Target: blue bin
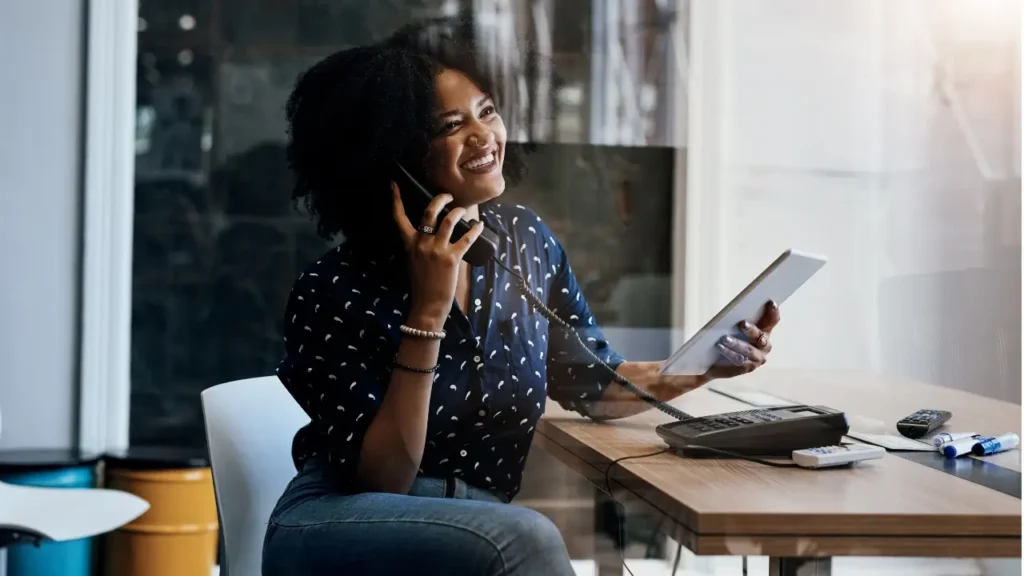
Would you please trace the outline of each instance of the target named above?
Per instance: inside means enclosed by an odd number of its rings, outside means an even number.
[[[0,452],[0,480],[9,484],[51,488],[95,488],[97,484],[97,457],[86,455],[74,450],[11,450]],[[94,541],[90,538],[61,542],[44,542],[37,547],[31,544],[23,544],[7,548],[7,576],[89,576],[93,573],[94,559]]]

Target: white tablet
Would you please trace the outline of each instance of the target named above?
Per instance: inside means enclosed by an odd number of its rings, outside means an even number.
[[[763,313],[766,303],[771,300],[780,305],[819,270],[828,261],[825,257],[788,249],[772,263],[698,332],[688,340],[667,360],[660,367],[660,373],[670,375],[698,375],[706,372],[719,361],[719,353],[715,345],[725,334],[743,338],[738,326],[741,321],[756,323]]]

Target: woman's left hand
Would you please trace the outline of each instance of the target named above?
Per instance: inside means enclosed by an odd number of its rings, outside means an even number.
[[[723,337],[716,345],[720,355],[720,362],[703,376],[708,380],[733,377],[751,372],[764,364],[772,348],[770,337],[772,331],[781,318],[778,306],[773,302],[769,302],[756,326],[745,321],[738,326],[746,340],[730,336]]]

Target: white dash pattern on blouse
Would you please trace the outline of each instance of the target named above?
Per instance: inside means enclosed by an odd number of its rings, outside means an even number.
[[[514,287],[511,275],[494,265],[472,270],[469,305],[465,313],[455,308],[445,326],[448,336],[441,344],[428,413],[428,437],[420,467],[423,475],[441,477],[454,475],[479,488],[490,489],[511,499],[519,490],[523,464],[547,397],[583,414],[609,384],[605,371],[597,369],[572,338],[547,338],[551,326]],[[395,353],[402,337],[398,328],[411,305],[399,265],[374,265],[377,260],[347,242],[326,254],[296,279],[285,313],[285,357],[278,368],[279,379],[311,417],[311,423],[296,434],[292,456],[299,468],[307,458],[326,458],[346,482],[354,482],[363,439],[387,392]],[[611,349],[589,310],[560,243],[540,218],[522,206],[506,206],[499,203],[481,210],[481,219],[509,242],[499,257],[514,270],[525,270],[531,288],[578,331],[588,346],[614,367],[623,359]]]

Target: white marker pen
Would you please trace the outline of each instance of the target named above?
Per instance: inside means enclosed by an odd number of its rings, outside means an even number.
[[[954,458],[971,453],[974,445],[991,439],[993,438],[983,437],[981,438],[963,438],[943,445],[942,450],[943,455],[948,458]]]
[[[1013,433],[1008,433],[997,437],[989,439],[983,439],[974,444],[972,451],[973,455],[981,456],[993,454],[1015,448],[1019,445],[1019,438],[1017,434]]]
[[[958,440],[963,438],[978,437],[979,435],[973,432],[950,432],[946,433],[940,433],[931,438],[934,446],[939,447],[941,452],[941,446],[950,442]]]

